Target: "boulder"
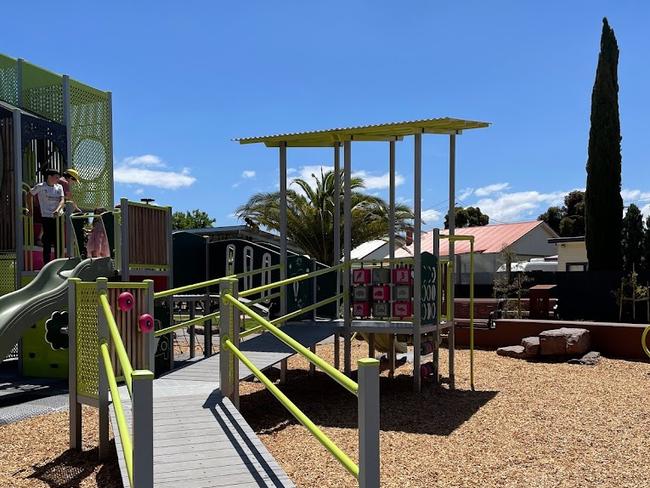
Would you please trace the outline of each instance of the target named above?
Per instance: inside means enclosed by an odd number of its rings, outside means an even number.
[[[540,354],[543,356],[580,356],[586,354],[590,348],[590,338],[589,331],[585,329],[575,328],[566,328],[562,328],[544,331],[539,334],[540,342]]]
[[[601,357],[600,353],[595,351],[591,351],[580,358],[573,358],[568,361],[569,364],[590,365],[596,365],[599,361]]]
[[[501,347],[496,350],[497,354],[503,356],[507,357],[520,358],[526,358],[527,356],[524,347],[520,345],[515,345],[513,346]]]
[[[525,337],[527,338],[522,339],[521,344],[524,348],[527,356],[531,357],[539,355],[540,347],[540,338],[537,336]]]

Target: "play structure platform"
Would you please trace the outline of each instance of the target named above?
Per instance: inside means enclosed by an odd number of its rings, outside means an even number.
[[[220,356],[216,355],[191,361],[186,365],[153,381],[153,428],[154,478],[156,487],[170,487],[183,486],[187,488],[202,487],[235,486],[292,487],[292,483],[229,399],[222,396],[220,389],[219,364]],[[259,370],[264,371],[297,353],[270,334],[254,336],[240,344],[240,348]],[[281,329],[306,347],[311,347],[335,334],[337,324],[320,322],[289,323]],[[120,437],[115,435],[116,447],[124,486],[130,486]],[[126,415],[128,425],[132,425],[130,399],[125,386],[119,388]],[[243,364],[239,371],[239,380],[246,380],[254,375]],[[111,420],[114,432],[118,430],[117,420],[111,409]]]

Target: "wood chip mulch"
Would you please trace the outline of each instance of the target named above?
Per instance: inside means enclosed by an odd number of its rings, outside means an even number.
[[[457,351],[457,390],[427,387],[421,395],[413,394],[409,364],[398,369],[396,378],[390,381],[383,372],[381,383],[381,453],[382,487],[572,487],[650,487],[650,435],[647,428],[650,417],[650,364],[603,358],[596,366],[582,366],[559,363],[537,363],[500,357],[491,351],[476,351],[476,392],[469,391],[469,352]],[[68,451],[68,413],[55,413],[0,427],[0,487],[121,487],[116,458],[104,464],[97,463],[95,409],[84,408],[84,452],[78,453]],[[299,487],[354,487],[356,482],[312,436],[258,383],[246,382],[241,385],[241,411],[278,462]],[[290,361],[289,382],[281,389],[353,459],[357,460],[356,399],[322,373],[309,377],[305,361],[294,357]],[[318,346],[318,354],[333,362],[333,345]],[[353,342],[353,357],[364,357],[368,349],[363,343]]]

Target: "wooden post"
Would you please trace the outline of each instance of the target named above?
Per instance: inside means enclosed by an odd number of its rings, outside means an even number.
[[[368,358],[358,360],[358,378],[359,382],[358,399],[359,445],[359,488],[380,488],[380,409],[379,384],[379,360]]]
[[[156,352],[154,332],[144,334],[144,353],[146,364],[146,368],[153,372],[155,371],[155,354]],[[155,318],[154,305],[154,280],[148,279],[143,282],[147,284],[146,299],[146,312]]]
[[[228,293],[237,299],[237,293],[238,279],[226,279],[220,283],[220,308],[221,312],[220,323],[220,385],[222,394],[230,399],[237,409],[239,406],[239,361],[228,349],[223,346],[224,341],[228,339],[237,347],[239,347],[239,310],[236,310],[234,306],[225,301],[224,296]]]
[[[76,319],[76,285],[82,281],[78,278],[70,278],[68,281],[68,338],[69,363],[68,381],[69,385],[69,441],[70,449],[81,450],[82,446],[82,409],[81,405],[77,400],[77,359],[76,336],[77,332]]]
[[[99,459],[103,460],[108,458],[110,454],[109,433],[109,402],[108,397],[109,391],[107,374],[105,368],[101,355],[97,357],[99,371],[98,394],[99,424]],[[103,342],[109,342],[109,335],[107,321],[98,297],[97,302],[98,332],[99,345]],[[107,293],[107,278],[103,277],[96,280],[97,297],[103,293]]]
[[[189,329],[189,334],[190,336],[189,343],[190,350],[189,355],[192,360],[195,356],[196,339],[195,334],[195,326],[191,325]],[[194,300],[188,300],[189,318],[191,320],[195,318],[195,304]],[[204,333],[205,335],[205,330]]]
[[[212,355],[212,319],[204,321],[204,357],[207,358]],[[209,291],[204,294],[203,306],[204,310],[203,311],[204,316],[210,313],[211,306],[211,299]]]
[[[132,403],[133,423],[132,427],[133,437],[133,477],[134,487],[153,488],[153,397],[152,387],[154,376],[151,371],[143,370],[135,370],[132,374],[132,386],[133,392]]]

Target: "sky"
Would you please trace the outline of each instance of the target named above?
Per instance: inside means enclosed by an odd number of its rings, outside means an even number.
[[[620,49],[619,74],[623,167],[623,196],[626,204],[635,203],[650,216],[650,62],[650,2],[640,1],[412,1],[266,1],[226,2],[172,1],[106,1],[12,2],[4,7],[5,17],[23,20],[3,23],[3,52],[113,93],[115,195],[136,199],[148,197],[179,210],[205,209],[221,226],[238,223],[233,212],[254,193],[278,189],[278,153],[261,145],[238,145],[233,138],[445,116],[491,122],[490,128],[466,132],[457,138],[457,205],[477,205],[496,223],[536,219],[549,205],[560,204],[566,192],[585,187],[591,92],[595,75],[603,15],[607,17],[616,34]],[[424,136],[422,206],[426,229],[441,224],[448,201],[448,137]],[[387,198],[388,143],[354,143],[352,169],[366,180],[368,192]],[[308,177],[333,163],[330,149],[288,149],[289,176]],[[413,205],[413,140],[397,143],[398,201]]]

